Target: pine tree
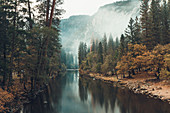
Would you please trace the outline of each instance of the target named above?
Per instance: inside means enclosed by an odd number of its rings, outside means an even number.
[[[83,48],[83,58],[86,58],[87,52],[87,47],[86,43],[84,43]]]
[[[141,42],[141,30],[140,25],[138,19],[138,17],[136,17],[134,25],[135,28],[134,33],[135,39],[135,43],[140,44]]]
[[[106,56],[107,50],[107,38],[105,33],[102,41],[103,49],[104,56]]]
[[[117,36],[115,45],[116,49],[117,49],[119,45],[119,40]]]
[[[36,18],[36,15],[33,19],[32,17],[33,13],[34,10],[30,8],[31,4],[31,0],[8,0],[6,1],[0,1],[0,37],[1,41],[0,46],[2,51],[0,51],[0,67],[2,67],[0,73],[3,77],[3,85],[6,85],[7,78],[8,80],[8,90],[9,88],[12,84],[12,77],[14,73],[16,73],[21,76],[21,72],[23,76],[24,77],[20,77],[20,79],[24,79],[24,86],[25,86],[28,76],[31,80],[31,85],[32,89],[37,84],[38,76],[44,74],[43,65],[43,60],[46,59],[47,63],[44,63],[44,64],[46,68],[45,71],[47,76],[49,71],[50,72],[55,71],[53,67],[55,66],[57,70],[60,59],[59,58],[60,47],[61,49],[59,34],[59,15],[61,14],[61,10],[57,9],[53,3],[52,5],[54,8],[55,12],[53,18],[57,18],[55,21],[56,25],[55,28],[46,28],[44,22],[38,20],[42,19],[45,21],[43,13],[45,8],[40,7],[42,6],[46,6],[44,1],[40,1],[41,6],[39,4],[37,8],[42,8],[43,10],[39,9],[38,9],[40,13],[36,14],[42,18]],[[55,3],[59,5],[62,1],[59,0]],[[46,40],[48,36],[49,40]],[[46,45],[47,41],[49,43]],[[53,9],[52,7],[51,10]],[[52,10],[51,13],[53,12]]]
[[[18,1],[16,0],[10,4],[13,6],[14,13],[13,11],[13,23],[12,21],[13,27],[13,31],[11,41],[10,39],[11,45],[11,52],[10,57],[11,55],[10,60],[10,71],[9,78],[8,87],[12,85],[12,78],[14,67],[14,53],[16,45],[16,37],[17,39],[16,35],[17,37],[16,30],[17,32],[16,28],[17,14]]]
[[[86,58],[87,52],[87,47],[86,43],[80,42],[79,49],[78,48],[78,53],[79,65],[81,65],[82,61]]]
[[[15,67],[14,66],[14,57],[15,57],[17,53],[16,54],[16,49],[17,49],[20,42],[19,42],[21,38],[19,39],[18,35],[20,34],[20,37],[23,33],[24,35],[22,28],[25,24],[19,25],[21,26],[17,25],[25,18],[23,16],[19,15],[19,13],[23,13],[25,12],[22,6],[19,7],[21,8],[20,12],[18,12],[18,8],[20,4],[20,3],[24,3],[26,1],[14,0],[16,1],[10,0],[6,1],[1,1],[0,4],[0,28],[1,36],[3,37],[0,37],[2,40],[1,46],[3,51],[0,56],[4,58],[0,59],[4,61],[3,64],[2,68],[3,70],[3,84],[4,86],[7,79],[8,77],[8,87],[12,85],[12,77],[13,71]],[[8,58],[6,57],[9,56]],[[20,27],[20,31],[19,29]]]
[[[160,39],[161,35],[160,33],[161,29],[161,21],[160,21],[161,19],[160,14],[161,16],[160,9],[160,4],[159,0],[152,0],[151,4],[150,9],[149,15],[151,20],[150,24],[152,25],[150,25],[151,29],[151,38],[152,38],[150,43],[151,47],[150,49],[153,49],[154,47],[155,46],[161,42],[161,37]]]
[[[141,19],[140,17],[141,23],[141,30],[142,32],[141,37],[143,44],[147,46],[147,48],[150,44],[150,40],[151,42],[150,38],[149,33],[150,35],[149,30],[149,25],[150,21],[149,23],[149,17],[148,12],[149,8],[148,1],[150,0],[143,0],[142,3],[140,11]]]
[[[125,53],[126,44],[124,35],[122,33],[120,40],[120,45],[119,58],[121,58]]]
[[[67,68],[70,69],[74,68],[74,58],[72,53],[68,53],[66,56],[66,60],[67,58],[66,62]]]
[[[79,66],[81,64],[82,60],[82,56],[83,52],[82,47],[83,49],[82,45],[83,47],[83,43],[81,42],[80,41],[78,52]]]
[[[29,20],[29,26],[31,30],[33,27],[33,23],[31,11],[31,5],[29,4],[31,4],[30,0],[27,0],[28,8]]]
[[[8,74],[8,64],[7,66],[8,62],[7,56],[8,52],[7,53],[8,49],[9,43],[9,38],[7,34],[8,26],[10,25],[9,20],[7,20],[8,7],[9,7],[5,1],[1,1],[0,4],[0,16],[1,14],[0,19],[0,35],[1,33],[0,37],[1,41],[0,45],[1,45],[0,57],[2,70],[0,71],[3,73],[1,73],[3,76],[3,81],[2,85],[5,86]]]
[[[98,39],[95,39],[95,52],[99,51],[98,50],[99,43]]]
[[[95,50],[95,41],[93,40],[91,40],[91,43],[90,52],[94,52]]]
[[[135,43],[135,30],[134,21],[131,17],[129,23],[129,24],[125,31],[125,35],[127,39],[128,43],[136,44]]]
[[[168,17],[169,16],[168,9],[168,3],[167,5],[166,0],[164,0],[164,2],[161,9],[162,9],[161,14],[162,14],[161,17],[162,17],[161,20],[162,21],[161,24],[161,44],[165,45],[166,44],[170,43],[170,37],[168,33],[169,28]]]
[[[65,64],[66,66],[66,53],[64,49],[61,49],[61,63]]]
[[[98,63],[102,63],[103,65],[103,51],[102,44],[103,43],[99,42],[98,53]]]
[[[108,54],[112,54],[113,56],[114,52],[114,44],[112,35],[110,34],[108,42],[107,52]]]

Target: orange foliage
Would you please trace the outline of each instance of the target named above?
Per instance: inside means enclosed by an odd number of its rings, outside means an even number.
[[[128,50],[129,50],[126,55],[121,58],[121,61],[119,61],[116,67],[117,70],[118,68],[118,74],[122,73],[123,71],[123,73],[127,71],[130,71],[134,69],[142,67],[143,63],[143,59],[142,55],[146,52],[149,51],[145,48],[147,47],[141,44],[137,44],[133,45],[132,44],[128,44]]]
[[[15,107],[16,105],[20,105],[21,104],[21,100],[19,100],[24,96],[22,95],[26,92],[29,92],[31,89],[30,84],[27,84],[26,86],[27,90],[24,89],[23,84],[21,84],[19,80],[15,79],[17,80],[14,80],[14,82],[13,86],[9,87],[10,92],[7,91],[2,89],[1,87],[0,90],[0,112],[9,112],[11,108],[9,108],[9,106],[13,108],[14,112],[15,111]],[[15,102],[14,104],[14,102],[17,97],[19,99],[16,104]]]
[[[170,76],[170,72],[169,71],[170,67],[169,63],[170,65],[170,44],[164,45],[165,46],[159,45],[158,45],[150,52],[145,48],[147,47],[141,44],[134,44],[136,45],[129,44],[128,47],[128,51],[126,55],[121,58],[121,61],[119,61],[116,67],[117,70],[118,68],[118,73],[120,74],[125,72],[130,71],[137,69],[141,69],[145,70],[146,69],[150,69],[158,76],[160,76],[160,71],[162,70],[166,70],[166,74],[165,71],[164,73],[166,76]],[[163,74],[163,72],[161,73]]]
[[[3,90],[3,89],[0,88],[0,112],[3,112],[4,110],[7,111],[10,109],[8,107],[4,107],[5,104],[13,101],[14,99],[14,95],[13,94]]]

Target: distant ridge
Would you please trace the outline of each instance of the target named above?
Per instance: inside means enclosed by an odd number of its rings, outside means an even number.
[[[101,39],[106,32],[107,36],[107,37],[111,34],[112,34],[114,38],[119,37],[120,37],[121,34],[124,33],[125,28],[126,28],[129,21],[130,17],[134,18],[137,16],[139,16],[140,4],[141,4],[140,0],[126,0],[124,1],[120,1],[109,4],[107,4],[103,6],[101,6],[95,14],[91,16],[85,15],[79,15],[71,16],[70,18],[61,20],[61,26],[60,24],[61,32],[61,37],[63,46],[66,50],[67,51],[72,51],[72,53],[77,53],[78,49],[79,42],[82,41],[87,42],[89,45],[91,38],[96,38]]]

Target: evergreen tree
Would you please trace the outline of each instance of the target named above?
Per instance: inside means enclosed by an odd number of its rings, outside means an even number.
[[[109,54],[114,54],[114,44],[112,35],[110,34],[108,43],[107,52]]]
[[[59,55],[61,45],[59,35],[59,17],[61,13],[61,10],[56,8],[56,4],[59,5],[63,2],[59,0],[54,0],[52,5],[48,5],[53,7],[49,8],[51,11],[51,16],[50,14],[51,20],[50,21],[52,25],[52,21],[55,17],[55,27],[51,26],[46,27],[45,22],[44,8],[46,5],[45,1],[40,1],[36,8],[39,12],[33,19],[32,17],[34,10],[30,8],[31,4],[30,0],[8,0],[4,1],[0,1],[0,37],[1,41],[0,46],[2,51],[0,51],[0,66],[1,67],[0,75],[3,75],[3,86],[8,85],[8,89],[12,84],[12,77],[15,72],[20,76],[20,78],[24,80],[24,87],[27,81],[27,78],[30,78],[31,82],[31,89],[35,88],[36,90],[36,85],[42,82],[42,78],[49,75],[51,76],[54,71],[59,71],[58,68],[60,64],[60,60]],[[55,66],[57,70],[53,70]],[[54,11],[55,10],[55,14],[52,14]],[[44,20],[44,21],[39,20]]]
[[[115,45],[116,49],[117,49],[119,45],[119,40],[117,36]]]
[[[125,31],[125,35],[127,39],[128,43],[136,44],[135,43],[135,28],[134,21],[131,17],[129,23],[129,24]]]
[[[91,44],[90,51],[91,53],[93,51],[94,53],[95,49],[95,44],[94,40],[91,40]]]
[[[102,41],[103,49],[104,56],[106,56],[107,50],[107,38],[105,33]]]
[[[122,33],[120,40],[120,45],[119,58],[120,58],[125,54],[125,50],[126,46],[125,39],[124,35]]]
[[[66,53],[64,49],[61,49],[61,63],[65,64],[66,66]]]
[[[150,48],[148,49],[153,49],[154,47],[155,46],[159,43],[161,42],[161,37],[160,39],[161,35],[161,31],[160,33],[161,29],[161,21],[160,21],[161,19],[160,14],[161,16],[160,9],[160,4],[159,0],[152,0],[150,8],[150,12],[149,13],[150,18],[151,22],[150,20],[151,34],[150,32],[151,36],[151,42],[149,42],[150,44]]]
[[[133,39],[135,39],[135,43],[139,44],[140,42],[141,44],[141,30],[140,25],[138,19],[138,17],[136,17],[134,25],[135,28],[134,33],[135,38]]]
[[[84,43],[80,42],[78,52],[79,66],[81,64],[83,57],[83,48],[82,50],[83,46],[82,48],[83,44]]]
[[[3,75],[3,81],[2,85],[5,86],[8,74],[8,68],[9,68],[7,64],[8,64],[8,58],[7,60],[8,51],[9,43],[9,39],[7,31],[10,24],[9,20],[7,20],[7,17],[8,11],[7,11],[9,7],[5,1],[1,1],[0,4],[0,16],[1,14],[0,19],[0,35],[1,33],[0,37],[1,41],[0,46],[1,44],[0,48],[1,47],[0,55],[1,65],[2,69],[1,67],[1,73],[2,71],[1,75]]]
[[[167,5],[166,0],[164,0],[164,2],[161,9],[162,9],[161,14],[162,14],[161,17],[162,17],[161,20],[162,21],[161,24],[161,44],[165,45],[166,44],[170,43],[170,36],[168,32],[169,28],[170,30],[169,26],[170,24],[168,22],[168,15],[169,17],[168,8],[168,3]]]
[[[83,48],[83,58],[85,58],[87,54],[87,47],[86,43],[84,43]]]
[[[74,57],[72,53],[68,53],[66,56],[67,61],[66,59],[66,65],[68,69],[70,69],[74,68]]]
[[[150,35],[149,30],[149,15],[148,14],[149,6],[148,1],[150,0],[143,0],[142,3],[140,11],[141,19],[140,17],[141,23],[141,30],[142,32],[141,37],[143,44],[144,44],[148,47],[150,43],[151,40],[150,39],[149,33]]]
[[[103,51],[102,44],[103,43],[99,42],[98,53],[98,63],[102,63],[103,65]]]
[[[17,49],[19,49],[19,45],[23,45],[19,42],[23,39],[23,37],[19,38],[20,35],[21,37],[23,33],[24,34],[23,28],[26,24],[21,21],[24,20],[24,17],[19,14],[21,13],[25,13],[24,7],[19,4],[24,3],[26,2],[24,1],[19,0],[12,1],[14,0],[9,0],[7,1],[1,1],[0,4],[0,31],[1,37],[0,35],[1,42],[2,46],[1,44],[2,49],[1,50],[3,51],[0,56],[1,56],[1,60],[3,60],[2,67],[3,82],[3,86],[5,86],[5,84],[8,77],[8,87],[12,85],[12,75],[14,71],[15,67],[14,66],[14,59],[15,57],[18,53]],[[21,9],[19,13],[18,11],[19,7]],[[9,56],[11,57],[6,57]],[[22,25],[19,25],[20,24]]]
[[[95,52],[97,52],[99,44],[99,42],[97,38],[95,41]]]
[[[80,42],[79,49],[78,50],[78,54],[79,64],[79,66],[86,57],[87,53],[87,47],[86,43]]]

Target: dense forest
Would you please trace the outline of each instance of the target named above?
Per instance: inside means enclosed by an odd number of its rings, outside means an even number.
[[[131,18],[127,27],[124,32],[119,39],[113,40],[113,35],[112,37],[111,33],[108,39],[105,33],[102,40],[95,39],[95,38],[91,40],[90,48],[87,48],[86,43],[81,42],[79,46],[79,51],[78,49],[79,56],[79,60],[80,70],[89,72],[100,73],[104,75],[121,75],[123,79],[127,74],[129,78],[139,72],[146,71],[155,75],[158,79],[161,77],[170,78],[170,43],[169,45],[170,39],[170,1],[163,0],[161,3],[160,0],[152,0],[150,3],[149,0],[143,0],[140,9],[140,18],[136,17],[135,19]]]
[[[73,53],[66,51],[63,47],[61,50],[61,62],[63,70],[68,69],[78,69],[77,57],[78,56],[73,54]]]
[[[64,10],[58,7],[64,2],[61,0],[37,0],[37,2],[32,3],[31,0],[1,0],[0,3],[0,72],[1,88],[2,86],[0,97],[0,111],[4,109],[2,105],[5,105],[7,101],[12,101],[16,95],[19,96],[18,91],[19,89],[25,92],[35,92],[44,85],[47,78],[52,76],[58,74],[59,71],[62,71],[61,57],[60,50],[61,52],[60,33],[59,25],[60,23],[60,17],[64,11]],[[19,82],[20,83],[16,84],[17,80],[14,78],[20,78]]]

